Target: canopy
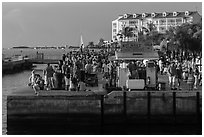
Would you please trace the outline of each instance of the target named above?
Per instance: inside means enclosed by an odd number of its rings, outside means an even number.
[[[146,59],[149,60],[155,60],[159,59],[159,56],[157,51],[154,51],[153,47],[151,46],[146,46],[143,44],[133,41],[129,41],[127,42],[121,42],[120,45],[121,49],[120,51],[115,53],[115,59],[118,60],[142,60]]]
[[[153,51],[151,52],[116,52],[116,60],[145,60],[143,59],[151,60],[155,60],[159,59],[159,56],[157,52],[153,52]]]

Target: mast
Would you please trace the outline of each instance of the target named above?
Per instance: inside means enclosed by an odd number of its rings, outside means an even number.
[[[82,40],[82,36],[81,34],[80,44],[80,48],[84,49],[82,48],[84,48],[83,38]]]
[[[82,40],[82,36],[81,34],[80,43],[80,51],[83,52],[84,47],[83,38]]]

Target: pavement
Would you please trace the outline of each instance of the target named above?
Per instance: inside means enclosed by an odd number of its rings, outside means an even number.
[[[107,93],[105,89],[103,87],[104,81],[101,73],[98,73],[98,86],[92,87],[88,86],[86,91],[77,91],[79,92],[74,91],[56,90],[50,90],[48,91],[44,90],[40,90],[38,96],[56,96],[58,95],[63,96],[61,95],[68,96],[74,96],[81,95],[79,96],[98,95],[106,95]],[[183,81],[181,82],[181,86],[182,90],[171,90],[171,89],[168,84],[168,76],[166,75],[158,75],[158,81],[166,83],[166,89],[163,91],[154,91],[157,92],[190,92],[188,93],[197,92],[201,92],[202,90],[202,86],[198,86],[198,89],[189,91],[187,83]],[[36,96],[33,89],[32,88],[25,85],[26,86],[19,89],[11,94],[13,96]],[[150,90],[147,91],[143,90],[138,90],[134,91],[129,91],[133,93],[136,92],[149,92]],[[122,91],[114,91],[113,93],[109,93],[108,95],[115,94],[113,95],[120,94],[122,93],[117,93]],[[154,92],[153,90],[152,92]]]

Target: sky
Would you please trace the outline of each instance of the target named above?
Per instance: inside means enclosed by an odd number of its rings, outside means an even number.
[[[95,2],[97,3],[89,2],[43,2],[2,2],[2,48],[8,48],[16,46],[28,46],[32,47],[41,46],[62,46],[66,45],[79,46],[80,42],[80,37],[82,34],[84,45],[88,45],[88,42],[93,41],[96,45],[101,37],[105,40],[111,40],[111,22],[116,19],[120,15],[127,13],[160,12],[187,11],[198,11],[201,16],[202,14],[202,2]]]

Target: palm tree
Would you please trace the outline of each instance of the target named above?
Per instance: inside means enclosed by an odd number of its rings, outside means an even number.
[[[150,23],[147,23],[147,26],[149,30],[149,32],[155,31],[156,29],[155,23],[154,25],[151,21]]]
[[[104,40],[105,39],[101,38],[99,40],[98,46],[101,47],[104,45]]]
[[[121,42],[123,38],[122,31],[121,31],[116,35],[120,37],[118,38],[121,39]]]
[[[129,27],[123,27],[121,34],[122,34],[126,39],[127,37],[129,42],[129,38],[133,36],[133,28]]]
[[[89,48],[90,47],[94,47],[94,41],[93,43],[92,41],[88,43]]]

